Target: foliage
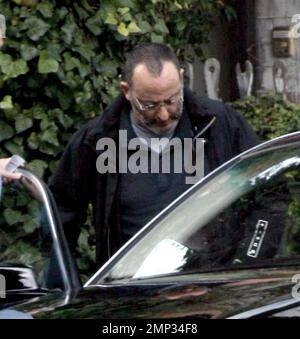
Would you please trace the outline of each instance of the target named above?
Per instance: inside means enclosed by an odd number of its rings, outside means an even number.
[[[299,253],[300,249],[300,200],[299,181],[299,177],[295,176],[294,180],[292,184],[294,186],[291,191],[292,191],[292,200],[289,206],[289,208],[288,213],[291,218],[291,225],[293,225],[293,228],[292,226],[288,235],[290,243],[290,245],[289,252],[293,254],[295,253]],[[298,192],[295,192],[295,186],[297,190],[298,188]]]
[[[126,53],[137,43],[144,41],[163,42],[171,44],[180,58],[190,58],[194,51],[198,56],[203,57],[202,44],[208,40],[208,34],[212,28],[215,20],[221,16],[232,17],[236,14],[228,1],[206,0],[153,0],[149,1],[135,0],[83,0],[79,2],[67,0],[63,2],[52,0],[0,0],[0,13],[6,17],[6,35],[5,44],[0,53],[0,157],[16,153],[24,157],[34,172],[48,180],[55,169],[59,158],[71,135],[88,120],[98,115],[118,93],[119,82]],[[89,246],[87,233],[83,231],[78,248],[79,252],[79,267],[87,270],[92,253],[85,254]]]
[[[261,140],[269,140],[275,137],[298,130],[300,129],[300,105],[291,102],[277,94],[268,93],[258,97],[247,97],[236,101],[231,104],[234,109],[242,114],[250,124],[251,124]]]
[[[23,185],[16,181],[16,184],[11,183],[5,187],[4,194],[5,200],[0,204],[4,203],[6,207],[0,217],[0,233],[1,237],[0,246],[0,262],[24,264],[31,265],[37,274],[40,283],[43,277],[42,273],[47,259],[44,249],[44,246],[46,242],[41,240],[41,231],[40,227],[42,218],[41,217],[41,208],[38,202],[29,197],[26,189],[25,191]]]
[[[241,113],[253,127],[256,132],[262,141],[269,140],[278,136],[300,130],[300,105],[289,101],[279,94],[268,93],[258,97],[249,97],[238,100],[231,104],[235,110]],[[296,172],[287,178],[289,180],[291,199],[288,209],[288,214],[291,219],[291,225],[294,225],[290,229],[288,235],[290,246],[289,250],[290,254],[299,253],[300,247],[300,201],[299,178],[299,174]]]

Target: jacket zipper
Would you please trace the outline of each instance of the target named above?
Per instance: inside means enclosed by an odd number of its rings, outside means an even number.
[[[193,137],[193,141],[194,140],[206,132],[207,129],[211,127],[211,125],[215,122],[216,118],[217,117],[213,117],[209,123],[199,132]]]

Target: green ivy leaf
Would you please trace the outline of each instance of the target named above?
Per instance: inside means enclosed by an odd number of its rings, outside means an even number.
[[[34,172],[37,176],[42,177],[43,177],[45,169],[47,169],[48,165],[46,161],[38,160],[33,160],[27,164],[28,168]]]
[[[63,54],[64,59],[64,63],[66,71],[69,71],[75,68],[77,68],[79,69],[81,64],[79,59],[71,56],[71,53],[67,52]]]
[[[131,10],[127,7],[120,7],[122,8],[118,8],[117,11],[122,15],[124,15],[130,11]]]
[[[61,125],[66,129],[70,128],[73,124],[73,119],[70,119],[72,118],[65,114],[64,114],[62,110],[56,110],[58,119]]]
[[[29,215],[30,213],[30,217],[32,216],[33,218],[39,222],[40,222],[41,213],[40,202],[39,202],[35,200],[31,200],[30,202],[26,204]]]
[[[77,27],[74,21],[74,18],[70,15],[68,15],[66,23],[62,26],[61,30],[63,35],[62,37],[64,41],[68,44],[70,44],[75,36],[77,38],[76,34],[75,34]]]
[[[25,220],[24,225],[24,230],[27,234],[31,234],[32,233],[37,229],[39,228],[39,224],[37,220],[34,218],[28,218],[28,220]]]
[[[16,131],[19,133],[28,129],[32,127],[33,125],[33,120],[30,118],[21,116],[16,120],[15,125]]]
[[[2,71],[8,67],[12,63],[12,59],[10,55],[2,53],[1,51],[0,53],[0,66],[2,70]]]
[[[4,143],[4,147],[9,153],[10,154],[24,154],[24,148],[23,146],[18,144],[14,142],[15,138],[14,139],[13,141],[7,141]]]
[[[11,72],[7,75],[11,78],[16,77],[20,75],[25,74],[29,71],[29,69],[26,62],[25,61],[20,59],[21,60],[18,60],[14,61],[13,65],[14,71]]]
[[[115,17],[114,13],[109,12],[106,18],[105,23],[111,25],[117,25],[118,23],[117,19]]]
[[[83,79],[86,75],[90,74],[91,70],[90,66],[86,64],[81,63],[77,68],[79,71],[80,77]]]
[[[27,141],[28,146],[31,150],[35,150],[38,149],[40,142],[39,138],[36,132],[32,132],[29,137]]]
[[[55,14],[57,17],[59,21],[61,21],[68,15],[69,11],[66,7],[62,7],[60,8],[56,8],[55,10]]]
[[[62,80],[62,83],[71,88],[72,89],[73,89],[77,88],[78,84],[78,82],[76,76],[75,77],[74,72],[68,71],[70,72],[67,72],[65,76]]]
[[[63,90],[65,91],[60,91],[58,94],[58,100],[60,105],[63,110],[67,110],[72,104],[73,98],[71,93],[68,93],[67,89]]]
[[[148,33],[152,31],[152,27],[151,26],[147,21],[143,20],[142,20],[137,23],[140,25],[138,25],[143,33]]]
[[[164,21],[160,19],[154,26],[154,30],[158,33],[164,34],[168,34],[169,32],[169,31]]]
[[[130,33],[140,33],[141,31],[141,30],[137,25],[135,22],[131,22],[128,26],[128,29]]]
[[[43,131],[51,127],[53,123],[50,118],[49,115],[45,115],[45,116],[42,120],[40,126],[41,130]]]
[[[48,52],[44,50],[42,52],[41,50],[40,57],[38,63],[38,72],[42,74],[53,73],[51,72],[56,73],[58,69],[59,65],[57,61],[48,57]]]
[[[187,27],[188,23],[184,20],[178,20],[176,23],[177,29],[178,31],[182,31]]]
[[[37,9],[43,16],[45,18],[51,18],[53,16],[54,10],[54,5],[52,3],[48,2],[44,3],[42,3],[38,4]]]
[[[116,69],[118,65],[117,64],[114,60],[106,59],[104,60],[103,60],[101,64],[101,69],[100,67],[99,71],[102,72],[108,76],[115,76],[116,74]]]
[[[35,47],[31,46],[27,44],[21,44],[20,49],[22,58],[26,61],[32,60],[34,58],[39,55],[39,50]]]
[[[44,118],[46,115],[46,113],[45,113],[47,109],[47,107],[44,107],[46,106],[40,104],[36,104],[32,109],[31,111],[34,118],[35,119],[39,120]]]
[[[164,41],[163,37],[160,35],[153,33],[151,33],[151,42],[156,43],[163,43]]]
[[[91,61],[91,58],[95,57],[96,54],[94,50],[95,47],[94,46],[91,42],[85,42],[84,45],[73,47],[72,50],[77,52],[82,56],[89,62]]]
[[[124,35],[122,36],[127,36],[129,35],[129,31],[125,24],[126,23],[121,22],[118,26],[117,31],[118,29],[119,34]]]
[[[47,48],[48,56],[49,58],[54,59],[59,62],[63,61],[61,56],[64,49],[60,44],[54,43],[49,43],[48,45],[47,43]]]
[[[1,64],[2,72],[6,75],[2,78],[5,80],[17,77],[22,74],[26,74],[29,70],[29,69],[26,62],[25,61],[21,59],[14,61],[8,62],[9,59],[7,57],[6,61],[5,59],[2,65]]]
[[[181,10],[182,9],[183,9],[182,5],[177,1],[175,1],[174,4],[177,8]]]
[[[49,144],[44,142],[44,143],[41,144],[39,148],[39,151],[47,155],[52,156],[52,157],[57,155],[59,153],[63,151],[63,149],[60,145],[60,147]]]
[[[29,18],[25,20],[25,28],[27,28],[27,34],[30,39],[34,41],[37,41],[49,30],[51,26],[42,20],[34,16],[33,17],[29,17]]]
[[[85,24],[86,26],[89,30],[91,32],[96,36],[99,36],[103,31],[101,27],[101,19],[99,15],[95,15],[97,16],[92,17],[87,20]]]
[[[13,225],[23,221],[24,220],[24,216],[19,211],[11,209],[12,208],[6,208],[4,211],[4,217],[8,225]]]
[[[136,1],[134,0],[118,0],[118,3],[119,7],[123,7],[136,8]]]
[[[0,129],[1,133],[0,134],[0,141],[2,141],[10,138],[14,135],[14,131],[12,127],[6,123],[4,121],[0,120]]]
[[[12,101],[12,97],[9,95],[8,95],[4,97],[0,103],[0,109],[12,109],[13,107]]]
[[[49,129],[44,131],[41,136],[41,140],[50,144],[54,146],[58,146],[60,145],[58,140],[57,137],[57,130],[52,128]]]

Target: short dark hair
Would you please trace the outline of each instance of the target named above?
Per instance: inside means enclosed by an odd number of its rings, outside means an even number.
[[[156,76],[160,76],[163,66],[163,62],[168,61],[173,62],[177,69],[180,70],[180,64],[178,59],[174,52],[167,45],[159,43],[142,43],[133,49],[127,57],[125,65],[125,80],[132,86],[132,79],[134,68],[139,64],[143,63],[147,68],[149,72]]]

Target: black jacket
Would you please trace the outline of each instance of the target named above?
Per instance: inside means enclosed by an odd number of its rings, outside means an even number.
[[[80,230],[86,219],[88,203],[92,203],[96,238],[96,264],[102,264],[119,248],[122,243],[119,207],[118,190],[119,178],[118,174],[98,174],[96,168],[96,160],[100,153],[96,149],[96,144],[99,139],[105,137],[113,138],[117,144],[121,112],[130,107],[129,102],[121,95],[105,110],[101,116],[92,120],[77,132],[72,138],[67,146],[56,172],[51,180],[50,187],[56,200],[66,235],[72,249],[74,249]],[[190,119],[193,130],[194,136],[206,139],[205,150],[205,175],[234,156],[258,143],[257,137],[249,125],[241,115],[222,103],[205,98],[198,98],[185,88],[184,97],[184,105]]]

